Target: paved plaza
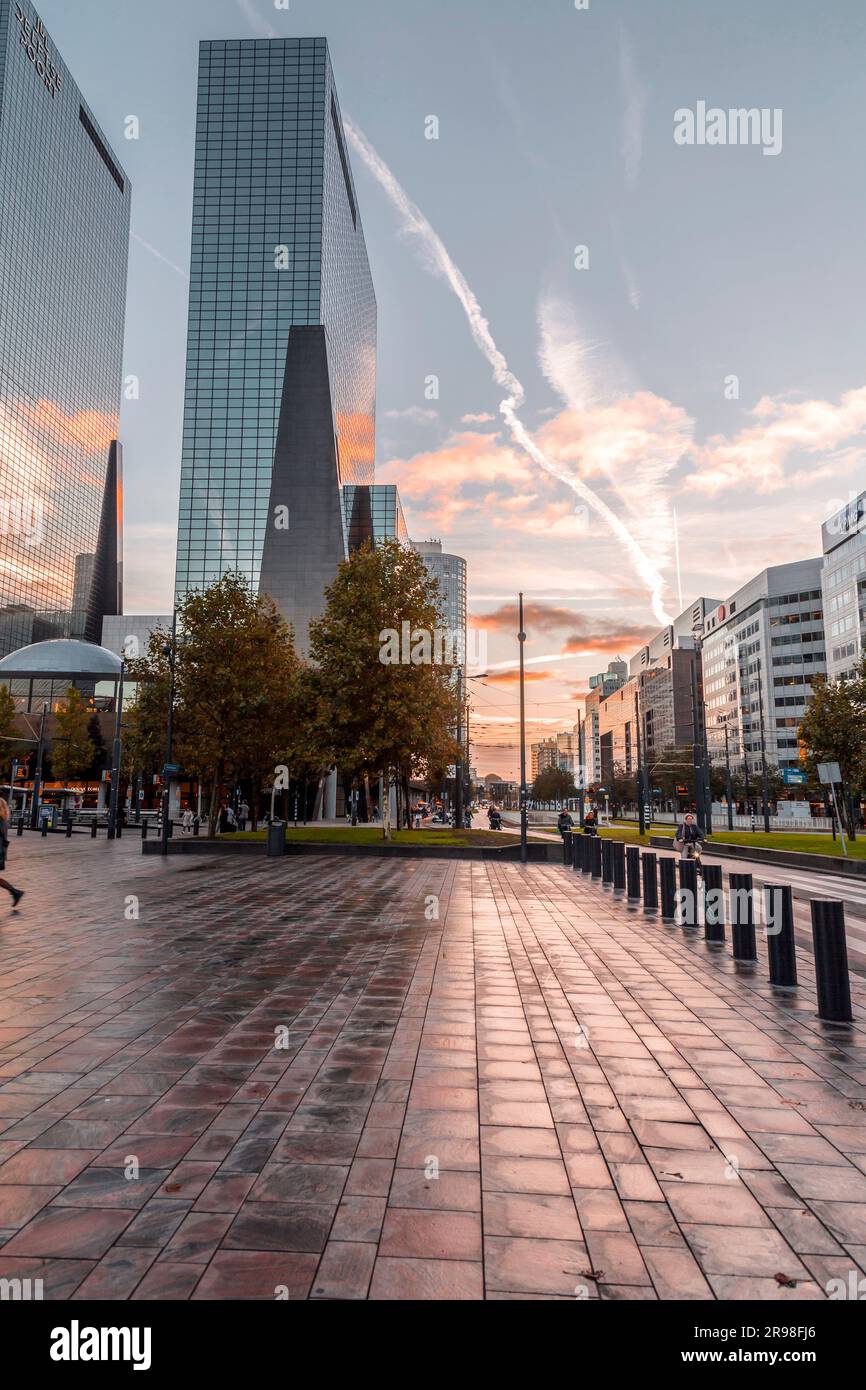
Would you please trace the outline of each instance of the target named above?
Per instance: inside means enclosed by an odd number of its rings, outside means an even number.
[[[819,1299],[866,1276],[866,988],[854,975],[855,1029],[832,1029],[818,1023],[810,955],[798,952],[801,986],[795,996],[770,990],[763,941],[757,968],[739,967],[695,932],[663,925],[561,866],[345,858],[163,860],[143,857],[134,836],[113,844],[26,838],[13,842],[9,873],[28,890],[18,915],[0,898],[0,1279],[40,1279],[50,1299]]]

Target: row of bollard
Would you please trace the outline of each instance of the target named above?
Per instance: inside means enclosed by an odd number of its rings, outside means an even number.
[[[697,929],[702,915],[705,941],[717,947],[726,942],[727,913],[721,865],[703,865],[700,885],[695,860],[676,861],[608,838],[570,833],[564,837],[564,862],[579,872],[626,896],[629,903],[636,906],[642,898],[645,914],[661,913],[662,920]],[[853,1022],[843,903],[839,900],[814,899],[810,902],[819,1018],[832,1024]],[[768,947],[770,984],[777,989],[793,989],[798,987],[792,889],[788,885],[764,884],[760,901]],[[729,873],[729,893],[732,954],[737,964],[757,963],[754,878],[751,874]]]

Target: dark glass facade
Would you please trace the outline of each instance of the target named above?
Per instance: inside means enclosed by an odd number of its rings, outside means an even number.
[[[29,0],[0,0],[0,656],[38,639],[67,636],[99,637],[102,613],[120,611],[118,550],[122,483],[118,436],[131,191],[128,181]]]
[[[372,483],[375,445],[376,303],[327,46],[323,38],[202,43],[200,51],[187,368],[177,571],[177,595],[212,582],[235,568],[274,598],[303,641],[304,630],[347,547],[341,488]]]
[[[371,485],[348,485],[343,488],[343,498],[345,521],[350,551],[358,549],[369,540],[376,544],[385,539],[395,539],[408,546],[410,542],[397,488],[392,484],[375,484]]]

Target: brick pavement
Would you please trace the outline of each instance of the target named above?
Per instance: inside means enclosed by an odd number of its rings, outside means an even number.
[[[42,1278],[46,1298],[589,1299],[824,1299],[828,1281],[866,1272],[866,1038],[863,985],[855,980],[856,1030],[830,1030],[817,1022],[810,959],[800,952],[801,988],[796,996],[772,993],[764,967],[742,968],[686,930],[662,926],[562,867],[325,858],[247,862],[142,859],[131,836],[116,845],[26,839],[13,845],[10,871],[28,890],[18,916],[0,899],[0,1279]]]

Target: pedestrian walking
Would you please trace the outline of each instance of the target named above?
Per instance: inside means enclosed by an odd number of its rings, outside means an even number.
[[[9,806],[5,799],[0,798],[0,870],[5,870],[9,839],[8,831],[10,815]],[[19,903],[24,894],[23,890],[14,887],[4,878],[0,877],[0,887],[6,890],[12,897],[13,907],[17,909]]]

